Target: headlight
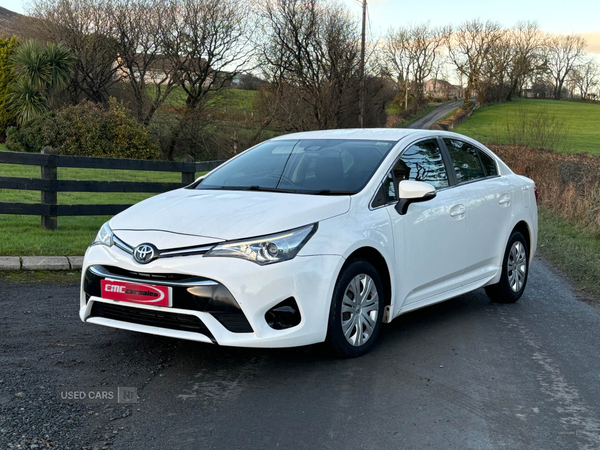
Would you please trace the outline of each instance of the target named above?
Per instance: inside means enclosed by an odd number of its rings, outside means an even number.
[[[317,223],[273,235],[244,240],[230,242],[218,245],[209,251],[205,256],[233,257],[246,259],[254,262],[258,264],[264,265],[289,260],[295,257],[297,254],[315,232],[317,228]]]
[[[113,234],[112,230],[107,222],[102,226],[98,232],[91,245],[99,245],[97,244],[105,245],[109,247],[113,245]]]

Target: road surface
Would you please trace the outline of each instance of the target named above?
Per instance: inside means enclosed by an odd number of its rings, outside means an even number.
[[[141,449],[259,449],[263,448],[324,449],[565,449],[600,448],[600,309],[545,262],[535,258],[525,294],[519,303],[508,305],[491,303],[482,290],[402,316],[385,327],[370,354],[352,360],[332,360],[319,346],[287,350],[232,349],[107,328],[79,322],[77,274],[51,281],[0,281],[0,448],[82,448]],[[57,395],[58,388],[81,388],[95,390],[118,386],[138,388],[139,404],[60,402]]]
[[[445,103],[423,117],[419,119],[407,126],[407,128],[418,129],[428,129],[434,123],[441,119],[453,110],[459,108],[463,103],[463,101],[456,101],[458,102]]]

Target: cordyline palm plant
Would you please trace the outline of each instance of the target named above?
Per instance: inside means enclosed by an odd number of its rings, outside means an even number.
[[[75,57],[67,48],[60,44],[49,43],[42,45],[38,44],[34,41],[28,41],[20,46],[16,51],[13,57],[14,68],[16,79],[12,86],[8,99],[9,104],[15,115],[20,125],[48,110],[48,99],[53,92],[66,86],[70,79]]]

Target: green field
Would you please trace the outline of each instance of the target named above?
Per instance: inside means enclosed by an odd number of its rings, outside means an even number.
[[[530,114],[535,114],[542,109],[559,120],[564,121],[566,131],[566,143],[556,150],[575,153],[588,152],[592,154],[600,154],[600,104],[566,101],[523,99],[516,99],[510,102],[501,103],[483,107],[476,110],[469,119],[457,127],[453,131],[467,135],[485,143],[509,144],[507,125],[512,124],[516,115],[523,111]]]
[[[254,110],[254,101],[258,91],[237,89],[222,89],[218,91],[212,91],[208,93],[206,108],[213,109],[223,112],[250,113]],[[167,105],[180,106],[185,106],[186,94],[182,87],[178,86],[171,93],[165,102]],[[146,86],[151,91],[155,86]]]
[[[104,216],[58,217],[58,231],[42,230],[39,216],[0,215],[0,255],[16,255],[20,256],[39,255],[82,255],[100,226],[111,217]],[[127,181],[181,182],[181,173],[126,171],[91,169],[58,168],[58,179]],[[155,195],[142,193],[102,193],[58,192],[58,204],[133,204]],[[39,191],[26,191],[2,189],[0,193],[0,201],[7,202],[39,203],[41,195]],[[34,166],[0,164],[0,176],[25,177],[40,178],[40,167]]]

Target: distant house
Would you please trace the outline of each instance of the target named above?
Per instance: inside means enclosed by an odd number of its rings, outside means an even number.
[[[432,79],[424,82],[424,94],[433,97],[455,98],[459,98],[464,97],[465,90],[460,86],[453,85],[445,80],[436,79]]]
[[[232,86],[237,88],[246,89],[257,90],[261,85],[265,83],[264,80],[252,74],[248,73],[241,73],[232,78]]]
[[[533,98],[535,97],[535,93],[533,89],[527,88],[523,88],[521,93],[522,97],[529,98]]]

